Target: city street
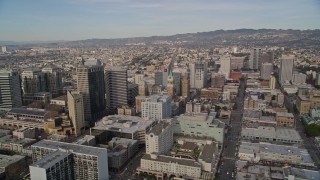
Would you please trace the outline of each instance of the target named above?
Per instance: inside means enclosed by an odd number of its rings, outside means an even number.
[[[240,136],[241,130],[241,123],[243,107],[244,91],[244,85],[245,85],[243,81],[242,80],[239,89],[239,96],[236,103],[237,103],[237,109],[233,111],[232,112],[230,119],[230,125],[229,130],[226,136],[225,137],[223,155],[222,153],[221,161],[219,169],[220,170],[218,174],[219,179],[223,179],[228,180],[233,178],[232,176],[233,174],[235,178],[235,172],[234,174],[235,166],[235,162],[237,158],[237,154],[238,150]]]

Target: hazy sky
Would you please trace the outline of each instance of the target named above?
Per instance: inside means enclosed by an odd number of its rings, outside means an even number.
[[[73,40],[95,38],[111,38],[177,34],[181,33],[211,31],[219,29],[260,28],[291,29],[320,29],[320,0],[0,0],[0,40],[26,41],[35,40]]]

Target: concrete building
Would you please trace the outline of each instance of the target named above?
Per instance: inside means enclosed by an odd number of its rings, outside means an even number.
[[[87,146],[47,140],[42,140],[32,145],[32,158],[34,162],[30,167],[30,174],[32,179],[50,179],[54,175],[64,177],[67,179],[109,179],[108,166],[108,156],[107,149]]]
[[[118,67],[112,67],[112,69],[105,69],[105,74],[106,92],[106,96],[107,110],[109,114],[115,114],[117,110],[117,108],[124,105],[128,105],[129,98],[128,95],[127,69],[122,68]]]
[[[74,179],[73,169],[72,162],[72,153],[60,151],[56,151],[52,153],[51,153],[47,156],[46,156],[35,163],[29,166],[30,172],[30,176],[32,180],[50,180],[57,179],[70,180]]]
[[[84,112],[85,116],[85,120],[87,124],[91,124],[97,119],[105,114],[106,103],[105,102],[105,90],[104,71],[103,66],[80,66],[76,68],[77,74],[77,91],[78,91],[83,94]]]
[[[265,63],[261,65],[261,69],[260,74],[261,79],[265,80],[269,80],[271,76],[273,69],[273,64],[271,63]]]
[[[160,155],[167,154],[172,147],[173,145],[173,133],[172,124],[169,122],[167,122],[161,121],[150,130],[146,135],[146,153],[149,154],[158,154]]]
[[[19,107],[22,105],[21,91],[20,80],[18,72],[10,71],[0,71],[0,110],[8,110],[12,108]]]
[[[183,159],[181,158],[168,156],[151,154],[145,154],[141,159],[141,167],[137,170],[140,172],[151,173],[156,174],[158,177],[163,178],[166,174],[169,178],[170,175],[174,175],[178,177],[189,179],[197,179],[201,177],[201,164],[198,162],[192,159]]]
[[[249,68],[252,69],[260,69],[260,63],[262,52],[261,48],[255,48],[251,50],[249,62]]]
[[[298,85],[307,83],[306,82],[306,80],[307,76],[305,74],[301,73],[295,73],[294,72],[293,77],[292,83]]]
[[[283,55],[280,62],[280,69],[279,74],[280,82],[282,83],[288,81],[292,81],[293,77],[293,72],[294,58],[296,57],[292,56],[285,56]]]
[[[283,171],[284,179],[289,180],[293,179],[296,180],[307,180],[316,179],[320,179],[320,172],[318,171],[311,170],[307,169],[301,169],[293,167],[288,166],[284,166],[286,167],[283,167]]]
[[[280,143],[295,144],[302,144],[303,142],[302,138],[296,130],[291,128],[277,127],[260,126],[256,128],[242,128],[241,135],[241,139],[246,140],[256,140],[264,142]]]
[[[310,116],[313,118],[320,118],[320,107],[314,107],[316,108],[312,108],[310,112]]]
[[[98,131],[103,132],[102,137],[103,135],[104,140],[100,140],[103,142],[109,141],[114,137],[120,137],[129,139],[138,140],[139,144],[144,144],[145,142],[145,137],[146,133],[158,122],[152,120],[148,120],[135,116],[110,115],[112,116],[107,116],[102,119],[101,121],[97,122],[96,122],[95,126],[91,128],[91,135],[93,135],[94,131]]]
[[[239,70],[243,68],[244,66],[244,61],[245,57],[231,57],[231,70]]]
[[[68,104],[69,116],[72,122],[74,130],[74,134],[77,136],[81,135],[84,130],[85,126],[85,118],[84,109],[83,94],[79,92],[73,91],[68,91],[67,94]]]
[[[276,87],[276,80],[275,76],[272,75],[270,78],[269,85],[270,90],[271,89],[275,89]]]
[[[182,75],[181,86],[181,96],[188,97],[190,96],[190,81],[189,76],[188,74],[184,74]]]
[[[226,79],[229,79],[230,78],[231,66],[231,57],[229,56],[222,56],[220,59],[220,66],[219,73],[224,75]]]
[[[168,74],[169,73],[167,68],[164,68],[163,71],[161,71],[155,72],[155,85],[159,85],[160,87],[160,85],[164,87],[166,87],[167,84]]]
[[[315,86],[316,84],[316,86],[320,86],[320,73],[318,72],[316,76]]]
[[[144,82],[144,76],[146,75],[139,73],[138,73],[134,75],[134,83],[138,85],[142,82]]]
[[[277,112],[276,115],[277,125],[287,127],[294,127],[295,123],[294,115],[291,113]]]
[[[60,69],[56,66],[52,64],[48,64],[48,65],[42,68],[42,72],[44,79],[45,85],[43,91],[50,92],[54,98],[59,96],[62,95],[63,88],[62,79],[62,74],[61,69]]]
[[[274,144],[264,143],[258,143],[242,142],[239,148],[239,152],[238,156],[241,160],[245,160],[251,162],[268,161],[274,163],[281,163],[286,164],[300,165],[314,167],[314,163],[307,151],[306,149],[300,149],[299,147],[295,146],[278,145]]]
[[[142,102],[146,101],[146,98],[148,97],[144,96],[138,95],[140,96],[136,96],[135,104],[136,112],[139,113],[142,111]]]
[[[45,104],[49,104],[52,98],[52,94],[49,92],[37,92],[39,93],[34,93],[32,99],[33,102],[39,102]]]
[[[138,85],[138,94],[141,96],[145,96],[149,95],[147,83],[145,81],[141,81]]]
[[[195,62],[197,63],[193,63],[189,64],[190,74],[190,88],[195,89],[200,89],[206,87],[207,83],[207,66],[208,66],[206,62]]]
[[[7,47],[6,46],[2,46],[1,48],[2,52],[3,53],[7,52]]]
[[[136,140],[121,138],[115,137],[110,141],[109,140],[108,144],[111,149],[111,150],[108,151],[108,167],[113,171],[119,171],[124,167],[126,162],[134,156],[138,151],[138,141]]]
[[[15,155],[6,155],[0,154],[0,174],[0,178],[3,179],[21,179],[22,177],[17,172],[17,170],[21,170],[26,168],[27,166],[27,161],[25,156]],[[1,175],[5,173],[5,177],[2,177]]]
[[[211,76],[211,87],[216,88],[223,88],[223,87],[225,83],[225,75],[217,73],[212,73]]]
[[[29,149],[30,145],[31,145],[36,142],[36,139],[27,138],[21,139],[16,138],[11,135],[7,135],[0,138],[0,150],[11,151],[18,154],[25,155],[30,155]]]
[[[142,108],[141,117],[143,118],[147,118],[155,120],[161,120],[166,118],[170,118],[172,115],[172,107],[171,102],[172,104],[172,98],[169,96],[165,95],[161,96],[157,95],[153,95],[148,97],[147,97],[145,101],[143,102],[142,103],[141,110]]]
[[[17,120],[32,120],[40,122],[43,122],[49,119],[58,115],[58,113],[54,111],[45,111],[44,109],[28,108],[13,108],[9,110],[6,115],[9,119],[10,118]]]
[[[139,95],[139,86],[135,84],[131,83],[128,83],[128,93],[127,91],[128,96],[128,100],[127,105],[131,107],[133,107],[135,104],[135,97]]]
[[[120,115],[134,116],[135,114],[135,108],[132,108],[128,106],[122,106],[118,108],[117,109],[117,114]]]
[[[35,128],[31,128],[23,127],[21,128],[20,128],[16,130],[15,129],[12,133],[12,135],[15,137],[19,139],[30,138],[30,139],[34,139],[35,137]]]
[[[296,106],[301,116],[303,114],[308,114],[310,111],[311,102],[310,102],[309,98],[306,98],[308,97],[302,95],[298,95],[296,101]]]
[[[207,113],[186,113],[175,118],[172,123],[173,123],[173,130],[174,134],[179,134],[191,136],[202,137],[206,137],[211,138],[220,143],[223,143],[224,135],[225,124],[219,120],[215,119],[215,113],[210,113],[208,116]]]

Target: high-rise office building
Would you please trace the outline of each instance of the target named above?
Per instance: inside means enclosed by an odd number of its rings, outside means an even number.
[[[320,73],[319,71],[316,75],[316,80],[315,84],[316,86],[320,86]]]
[[[273,64],[271,63],[264,63],[261,65],[261,69],[260,74],[261,79],[265,80],[269,80],[271,76],[272,70],[273,72]]]
[[[251,69],[259,69],[260,67],[259,68],[261,58],[262,52],[261,48],[256,48],[252,49],[250,56],[249,63],[250,70]]]
[[[176,96],[175,95],[174,80],[172,71],[170,71],[167,82],[167,88],[168,96],[172,97]]]
[[[141,103],[142,118],[147,118],[155,120],[160,120],[171,117],[172,113],[172,104],[171,106],[172,98],[169,96],[165,95],[161,96],[157,95],[153,95],[151,96],[146,98],[144,102]]]
[[[21,91],[20,78],[18,72],[12,71],[0,71],[0,110],[8,110],[15,107],[20,107],[22,104]]]
[[[67,94],[67,98],[68,104],[69,116],[72,122],[74,130],[74,134],[77,136],[81,135],[81,132],[84,130],[85,126],[84,107],[83,99],[83,95],[80,93],[76,91],[68,91]]]
[[[89,123],[91,122],[91,123],[105,114],[105,109],[106,105],[105,100],[105,91],[104,70],[103,66],[79,66],[76,71],[77,73],[77,89],[83,96],[84,107],[85,121]]]
[[[36,68],[26,68],[21,74],[21,84],[22,88],[23,102],[24,104],[28,104],[32,102],[35,94],[43,91],[44,90],[46,85],[44,79],[43,75],[40,69]]]
[[[105,69],[105,73],[106,93],[106,97],[107,109],[108,113],[113,114],[117,113],[117,108],[128,104],[128,90],[127,73],[127,69],[122,68],[118,67],[114,67],[111,69]]]
[[[197,62],[195,63],[189,64],[190,74],[190,88],[197,89],[201,89],[205,87],[206,87],[207,83],[207,63],[205,62]]]
[[[134,75],[134,83],[139,85],[143,80],[144,82],[144,74],[143,74],[140,72]]]
[[[6,46],[2,46],[2,51],[3,53],[7,52],[7,47]]]
[[[275,89],[276,85],[276,80],[275,76],[271,75],[269,82],[269,86],[271,89]]]
[[[52,64],[50,64],[42,68],[43,77],[44,77],[45,86],[44,91],[46,92],[50,92],[52,96],[53,97],[57,97],[61,95],[62,95],[63,88],[62,79],[62,74],[60,69],[56,66]]]
[[[290,55],[292,56],[285,56],[283,55],[281,60],[280,63],[280,73],[279,71],[280,81],[282,83],[288,81],[292,81],[293,75],[294,56]]]
[[[167,83],[168,75],[168,70],[169,69],[165,68],[161,71],[155,72],[155,85],[163,85],[161,86],[166,87]]]
[[[145,135],[146,143],[146,154],[154,154],[152,153],[159,154],[166,154],[169,152],[173,145],[173,133],[172,124],[168,122],[162,121],[156,125]]]
[[[175,95],[180,96],[181,96],[181,74],[182,73],[178,72],[173,71],[173,84],[175,92]]]
[[[222,88],[224,86],[225,82],[225,76],[224,74],[216,73],[212,73],[211,78],[211,87],[218,88]]]
[[[223,74],[224,75],[226,76],[224,77],[228,79],[230,77],[231,67],[231,57],[229,56],[222,56],[220,59],[220,66],[219,73]]]
[[[190,93],[190,83],[189,74],[186,73],[182,75],[181,84],[181,95],[185,97],[189,97]]]
[[[127,105],[130,105],[128,106],[133,107],[135,104],[135,97],[139,95],[139,86],[137,84],[129,83],[128,84],[128,100]]]
[[[308,76],[304,75],[306,74],[300,73],[295,72],[294,74],[293,72],[293,78],[292,83],[294,84],[298,84],[296,85],[301,84],[305,84],[306,82],[306,77]]]
[[[140,83],[139,81],[139,85],[138,89],[139,95],[144,96],[148,96],[149,95],[148,91],[148,87],[146,82],[145,81],[141,81]]]
[[[55,141],[43,140],[36,143],[31,146],[32,152],[32,157],[34,164],[30,165],[30,173],[31,179],[55,179],[59,178],[64,179],[109,179],[108,166],[108,149],[74,144]]]

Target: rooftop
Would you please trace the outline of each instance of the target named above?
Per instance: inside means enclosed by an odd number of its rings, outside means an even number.
[[[217,147],[215,143],[213,141],[211,144],[207,144],[204,146],[202,151],[199,157],[199,159],[201,159],[205,161],[206,162],[211,163],[214,157],[217,150]]]
[[[156,135],[159,135],[163,130],[164,129],[165,129],[171,124],[168,122],[161,121],[153,127],[149,132],[148,134],[152,133]]]
[[[19,108],[12,108],[12,109],[8,111],[8,113],[19,114],[31,115],[38,116],[45,116],[48,112],[44,110],[40,109],[35,109]]]
[[[302,141],[301,137],[297,131],[295,129],[282,127],[276,127],[260,126],[257,128],[242,128],[241,135],[242,136],[243,136],[262,137],[276,139],[282,139],[293,140]]]
[[[9,156],[11,155],[6,155],[0,154],[0,168],[4,168],[12,164],[25,158],[25,156],[15,155]]]
[[[83,145],[73,144],[62,142],[47,140],[42,140],[32,145],[32,147],[38,147],[47,149],[56,150],[61,149],[70,150],[70,152],[74,153],[90,155],[94,156],[98,156],[102,153],[106,152],[107,150],[103,148],[94,147],[88,146]]]
[[[309,170],[305,169],[301,169],[292,167],[284,167],[283,170],[285,176],[288,177],[290,175],[292,175],[296,177],[294,178],[308,179],[313,180],[311,179],[317,180],[315,179],[320,179],[320,172],[318,171]]]
[[[134,116],[114,115],[110,116],[107,116],[98,122],[97,121],[95,125],[92,129],[118,132],[129,133],[135,133],[133,132],[144,130],[151,126],[154,121],[150,120],[146,120],[140,117]]]
[[[73,153],[66,151],[65,152],[63,151],[58,150],[58,151],[53,152],[41,159],[31,165],[30,166],[42,168],[47,169],[51,167],[55,164],[67,157],[71,154]]]
[[[196,161],[191,159],[187,159],[172,157],[170,156],[158,155],[157,158],[152,158],[150,154],[145,154],[142,158],[142,159],[154,161],[169,163],[176,163],[180,165],[190,166],[195,167],[201,168],[201,165]]]
[[[294,118],[294,115],[291,113],[281,112],[277,112],[276,114],[277,118],[279,116],[289,117]]]
[[[35,139],[27,138],[20,139],[16,138],[15,138],[11,135],[7,135],[5,136],[0,138],[0,143],[5,144],[15,144],[24,145],[29,144],[36,141]]]

